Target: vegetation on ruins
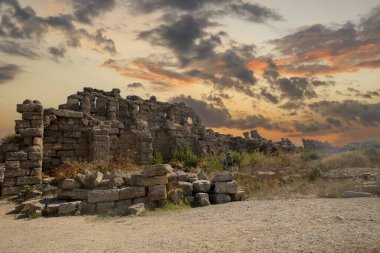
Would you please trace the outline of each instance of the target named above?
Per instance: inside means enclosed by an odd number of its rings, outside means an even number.
[[[173,160],[178,161],[183,163],[185,167],[196,167],[198,163],[198,158],[193,152],[190,146],[185,140],[181,139],[177,144],[175,150],[174,148],[173,156]]]
[[[152,161],[151,164],[163,164],[164,162],[164,160],[161,154],[161,153],[156,150],[153,153],[152,157]]]

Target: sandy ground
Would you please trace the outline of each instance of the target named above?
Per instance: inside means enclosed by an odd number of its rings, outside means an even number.
[[[232,203],[223,205],[167,212],[138,217],[105,218],[94,216],[46,218],[15,220],[13,215],[4,215],[13,208],[10,204],[0,204],[0,252],[188,252],[380,252],[380,198],[357,198],[355,199],[306,199],[284,200],[258,200]]]

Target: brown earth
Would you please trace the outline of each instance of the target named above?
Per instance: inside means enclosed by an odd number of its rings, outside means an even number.
[[[14,206],[3,201],[0,205],[0,252],[189,252],[380,252],[380,198],[330,199],[309,199],[273,200],[259,200],[231,203],[222,205],[160,213],[153,213],[140,217],[111,217],[105,218],[94,216],[24,219],[14,220],[15,216],[7,214]]]

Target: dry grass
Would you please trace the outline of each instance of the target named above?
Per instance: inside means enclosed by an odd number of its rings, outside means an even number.
[[[107,172],[111,172],[116,170],[127,171],[138,171],[142,170],[142,165],[137,165],[129,160],[123,158],[119,158],[109,163],[105,161],[97,161],[93,162],[81,161],[73,161],[62,164],[56,168],[51,171],[52,176],[56,178],[60,181],[67,178],[74,178],[76,174],[77,174],[85,170],[94,171],[98,171],[103,173]]]

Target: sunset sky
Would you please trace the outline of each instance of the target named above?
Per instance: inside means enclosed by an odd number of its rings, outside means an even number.
[[[241,136],[243,131],[257,127],[264,137],[276,140],[286,136],[298,144],[303,137],[330,141],[334,144],[341,144],[353,141],[380,139],[380,3],[376,0],[172,0],[0,0],[0,138],[13,132],[14,121],[20,117],[16,110],[16,104],[27,98],[41,101],[45,108],[55,107],[66,102],[66,97],[88,86],[105,90],[120,88],[123,96],[134,95],[146,98],[154,94],[158,100],[170,102],[184,102],[198,112],[205,126],[220,132]]]

